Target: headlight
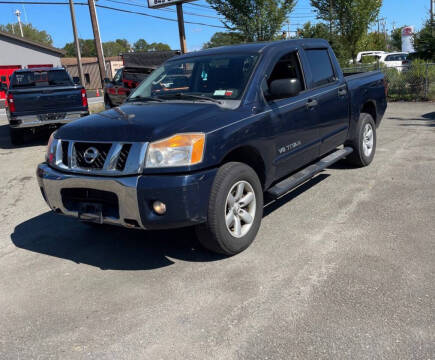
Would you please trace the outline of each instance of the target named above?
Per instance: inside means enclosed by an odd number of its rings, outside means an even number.
[[[177,134],[169,138],[151,143],[149,145],[146,157],[146,168],[167,167],[186,166],[198,164],[202,161],[205,141],[205,134],[201,133],[187,133],[185,134]]]

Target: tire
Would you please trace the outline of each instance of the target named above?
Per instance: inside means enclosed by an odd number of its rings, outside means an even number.
[[[19,145],[23,144],[24,140],[24,131],[21,129],[10,128],[12,127],[9,128],[10,132],[10,136],[11,142],[13,145]]]
[[[263,190],[259,179],[255,171],[250,167],[242,163],[236,162],[229,162],[220,167],[214,180],[210,194],[207,218],[207,222],[196,227],[198,239],[202,246],[213,252],[231,256],[241,252],[247,248],[254,240],[259,229],[263,212]]]
[[[358,167],[364,167],[369,165],[372,161],[374,157],[376,149],[376,126],[373,118],[370,114],[366,113],[361,113],[356,129],[355,133],[354,138],[346,142],[345,146],[351,146],[354,150],[346,159],[348,163]]]

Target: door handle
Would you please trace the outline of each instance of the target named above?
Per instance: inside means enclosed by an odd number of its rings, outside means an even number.
[[[307,109],[312,110],[310,109],[314,109],[318,104],[318,101],[314,99],[309,99],[306,104]]]
[[[347,95],[347,89],[345,88],[339,88],[338,90],[338,94],[339,96],[343,96]]]

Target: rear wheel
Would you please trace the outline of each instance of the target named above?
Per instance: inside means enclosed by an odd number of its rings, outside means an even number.
[[[369,165],[372,161],[374,157],[376,149],[376,127],[373,118],[370,114],[366,113],[361,113],[357,126],[354,138],[345,144],[350,146],[355,150],[347,157],[347,161],[352,164],[359,167],[363,167]]]
[[[263,194],[261,185],[258,177],[254,170],[245,164],[236,162],[231,162],[224,165],[219,169],[213,184],[209,200],[208,215],[207,223],[199,225],[196,229],[199,241],[206,248],[211,251],[228,255],[234,255],[246,249],[254,240],[259,229],[262,217],[263,207]]]
[[[11,128],[10,126],[9,131],[10,129],[10,135],[11,143],[14,145],[19,145],[23,144],[24,140],[24,131],[23,129]]]

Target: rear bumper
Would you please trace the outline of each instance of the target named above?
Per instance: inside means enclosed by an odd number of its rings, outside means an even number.
[[[44,116],[49,118],[51,114],[23,115],[25,116],[9,116],[9,123],[12,128],[25,128],[41,126],[53,124],[63,124],[68,123],[84,116],[90,115],[88,111],[75,111],[71,112],[67,112],[64,117],[56,119],[50,120],[43,120]]]
[[[104,223],[132,228],[153,229],[162,229],[175,228],[193,225],[206,221],[209,195],[217,169],[208,170],[194,174],[182,175],[143,175],[123,177],[97,177],[75,174],[62,173],[49,167],[46,163],[41,163],[37,169],[38,182],[45,200],[51,209],[57,213],[78,218],[82,220]],[[71,188],[83,194],[94,192],[111,199],[111,205],[103,205],[103,211],[99,215],[90,213],[83,213],[76,202],[66,197],[65,192],[71,192]],[[157,215],[152,208],[152,203],[157,200],[166,204],[167,212],[163,215]],[[85,203],[99,202],[90,196]]]

